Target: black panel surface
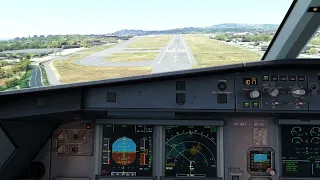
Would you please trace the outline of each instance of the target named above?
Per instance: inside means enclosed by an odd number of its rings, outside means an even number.
[[[1,126],[1,122],[0,125],[0,157],[0,169],[1,171],[2,167],[10,157],[15,150],[16,149],[15,147],[5,133],[2,129]]]
[[[205,76],[190,78],[184,80],[186,87],[183,91],[180,89],[184,89],[183,85],[178,85],[178,91],[177,88],[177,82],[171,80],[132,84],[102,88],[95,88],[89,89],[86,93],[84,104],[84,108],[126,108],[139,109],[137,108],[153,109],[157,108],[166,109],[172,108],[179,109],[224,109],[234,110],[234,78],[233,74],[226,74],[228,75]],[[106,95],[112,93],[116,93],[116,101],[108,101]]]

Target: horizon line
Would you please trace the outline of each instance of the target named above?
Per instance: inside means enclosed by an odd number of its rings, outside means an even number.
[[[58,35],[103,35],[112,34],[119,31],[126,30],[146,31],[160,31],[173,30],[187,28],[205,28],[217,25],[228,24],[236,24],[253,25],[279,25],[281,24],[265,23],[218,23],[220,24],[215,24],[207,26],[188,26],[177,28],[166,29],[158,30],[152,30],[134,29],[135,28],[129,29],[121,29],[116,31],[112,33],[90,33],[86,34],[84,33],[80,34],[76,33],[72,34],[48,34],[53,36]],[[0,37],[0,41],[3,40],[11,40],[18,37],[18,36],[14,37]],[[43,35],[47,37],[49,35],[41,34],[33,34],[35,35],[22,36],[18,38],[24,38],[22,37],[28,38],[32,36],[32,37],[36,35],[39,36]]]

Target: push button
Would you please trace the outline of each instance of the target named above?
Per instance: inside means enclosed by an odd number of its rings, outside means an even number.
[[[269,81],[269,75],[264,75],[262,79],[264,81]]]
[[[107,102],[116,102],[116,93],[112,93],[114,92],[110,93],[112,92],[108,93],[107,94]]]
[[[259,107],[259,102],[252,102],[252,107],[255,108],[259,108],[260,106]]]
[[[217,103],[220,104],[226,104],[227,102],[227,94],[217,94]]]
[[[300,76],[297,76],[298,81],[305,81],[305,76],[304,76],[298,75]]]
[[[278,75],[272,75],[271,77],[271,81],[278,81]]]
[[[244,102],[243,105],[244,108],[250,108],[250,102]]]
[[[186,100],[186,94],[184,93],[176,93],[176,103],[180,105],[181,105],[185,104]]]
[[[289,76],[289,81],[296,81],[296,76]]]
[[[285,75],[280,75],[280,81],[287,81],[287,76]]]

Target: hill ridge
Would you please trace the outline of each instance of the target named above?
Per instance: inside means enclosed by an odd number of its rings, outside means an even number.
[[[270,33],[274,33],[280,25],[276,24],[254,24],[234,23],[220,23],[222,24],[218,24],[205,27],[189,27],[177,28],[165,30],[153,30],[131,29],[122,29],[111,34],[114,35],[123,36],[134,35],[147,35],[168,34],[190,34],[205,33],[226,32],[251,32]]]

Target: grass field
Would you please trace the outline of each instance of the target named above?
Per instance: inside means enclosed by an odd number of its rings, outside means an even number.
[[[203,35],[184,35],[184,39],[190,47],[192,53],[196,60],[197,60],[198,64],[193,66],[193,68],[197,68],[204,67],[224,65],[246,62],[258,61],[262,58],[260,54],[252,51],[243,49],[244,48],[235,47],[219,41],[211,39]]]
[[[160,49],[162,47],[166,46],[167,43],[171,40],[173,36],[169,35],[160,35],[162,36],[149,37],[145,37],[133,43],[126,47],[127,48],[147,49],[152,49],[152,50],[156,49]]]
[[[42,76],[43,84],[46,86],[50,85],[47,75],[47,73],[46,72],[43,64],[40,64],[39,68],[40,67],[41,68],[41,72]]]
[[[112,47],[113,46],[105,46],[101,47],[95,47],[74,55],[73,55],[66,59],[62,60],[58,60],[54,62],[54,66],[58,71],[60,75],[60,83],[70,83],[90,81],[97,80],[117,78],[122,77],[140,75],[147,74],[151,73],[152,69],[151,67],[106,67],[84,66],[74,64],[74,61],[81,59],[93,53]]]
[[[159,53],[155,52],[137,52],[133,53],[115,53],[105,59],[106,61],[113,62],[136,62],[150,60],[154,60]]]

